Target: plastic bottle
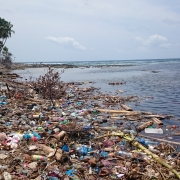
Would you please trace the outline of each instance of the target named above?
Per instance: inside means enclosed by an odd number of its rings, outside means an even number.
[[[153,146],[157,146],[158,144],[158,142],[147,140],[145,140],[145,144],[148,146],[152,145]]]
[[[157,146],[158,144],[158,142],[152,141],[148,140],[150,139],[137,138],[134,140],[136,140],[140,143],[144,145],[148,146],[152,145],[150,146]]]
[[[39,155],[33,155],[31,156],[33,160],[42,161],[46,161],[47,159],[47,157]]]
[[[6,102],[2,102],[1,100],[0,105],[6,105],[8,103]]]
[[[132,153],[123,151],[118,151],[116,154],[120,156],[128,157],[132,157],[134,155]]]

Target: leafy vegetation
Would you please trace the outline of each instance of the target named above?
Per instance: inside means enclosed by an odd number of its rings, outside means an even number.
[[[13,25],[11,23],[2,18],[0,18],[0,64],[4,67],[10,69],[12,65],[12,55],[9,51],[7,47],[6,48],[5,44],[7,40],[7,39],[11,37],[12,33],[14,33],[13,29],[12,31]]]

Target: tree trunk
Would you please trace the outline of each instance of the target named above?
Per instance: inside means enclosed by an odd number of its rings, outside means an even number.
[[[5,38],[5,39],[2,46],[0,48],[0,55],[2,51],[5,44],[7,40],[7,38]]]

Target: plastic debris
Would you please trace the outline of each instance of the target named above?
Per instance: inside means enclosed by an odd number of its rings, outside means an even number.
[[[78,82],[74,82],[64,83],[59,81],[58,76],[50,68],[48,74],[40,78],[35,82],[27,82],[9,81],[0,83],[0,162],[0,177],[6,180],[15,179],[57,180],[106,179],[146,179],[150,178],[163,179],[176,179],[180,178],[179,171],[180,162],[179,155],[179,144],[168,137],[178,137],[179,129],[178,125],[173,125],[167,126],[163,119],[171,118],[171,116],[154,114],[149,112],[135,111],[125,104],[139,99],[135,96],[124,97],[100,92],[94,86],[87,87],[88,83]],[[113,82],[109,85],[121,85],[121,82]],[[7,90],[5,83],[8,83],[10,91]],[[159,137],[151,137],[151,134],[157,135]],[[145,133],[148,133],[147,137]]]

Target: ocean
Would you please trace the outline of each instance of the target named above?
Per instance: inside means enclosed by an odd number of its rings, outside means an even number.
[[[61,77],[61,80],[67,82],[92,81],[94,84],[87,84],[87,86],[93,86],[101,89],[102,92],[114,94],[119,90],[123,90],[122,96],[126,96],[137,95],[139,98],[139,102],[126,104],[135,110],[146,111],[166,115],[173,115],[175,118],[170,122],[168,119],[168,124],[180,124],[178,120],[180,120],[180,59],[152,59],[147,60],[123,60],[119,61],[115,60],[107,61],[91,61],[53,62],[43,62],[49,64],[68,64],[81,66],[79,68],[75,68],[65,69],[65,70]],[[45,68],[30,68],[23,70],[16,70],[12,71],[21,75],[23,79],[30,79],[30,78],[34,80],[41,75],[45,74],[48,70]],[[123,82],[123,85],[109,85],[108,82]],[[59,71],[62,69],[57,69],[55,70]]]

